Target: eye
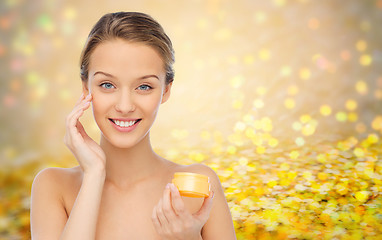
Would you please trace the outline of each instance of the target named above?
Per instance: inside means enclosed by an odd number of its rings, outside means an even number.
[[[103,83],[101,84],[100,85],[100,86],[106,89],[111,89],[115,87],[110,83]]]
[[[152,89],[152,87],[148,85],[144,84],[142,85],[141,85],[137,88],[140,90],[147,91]]]

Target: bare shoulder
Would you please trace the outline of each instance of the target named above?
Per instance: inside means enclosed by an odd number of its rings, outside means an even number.
[[[68,168],[50,167],[44,169],[37,173],[33,181],[32,188],[32,195],[37,194],[42,197],[46,196],[46,197],[58,199],[64,204],[66,195],[76,189],[81,185],[82,177],[82,170],[78,167]],[[47,196],[48,193],[51,196]]]
[[[82,173],[79,167],[77,166],[78,167],[68,168],[62,168],[54,167],[46,168],[40,171],[35,177],[33,185],[34,184],[44,184],[44,183],[52,185],[57,185],[62,186],[62,184],[69,181],[69,182],[77,179],[81,177]]]
[[[219,184],[220,186],[220,181],[216,173],[213,169],[208,166],[203,164],[198,163],[196,164],[186,165],[182,165],[182,168],[181,166],[180,171],[189,172],[191,172],[205,175],[209,177],[211,182],[214,184],[214,182]]]
[[[81,181],[82,177],[81,171],[78,167],[70,168],[59,168],[53,167],[41,170],[36,176],[33,182],[31,192],[31,208],[30,212],[31,220],[31,229],[32,239],[38,238],[39,239],[58,239],[66,223],[68,216],[68,212],[66,211],[65,204],[67,197],[73,190],[71,189],[77,189]]]
[[[188,166],[184,166],[182,171],[192,172],[207,175],[210,179],[211,189],[214,193],[213,205],[211,210],[209,219],[204,226],[202,230],[202,235],[203,239],[207,240],[214,239],[228,240],[232,240],[236,239],[235,232],[228,204],[225,197],[224,190],[221,185],[219,178],[215,171],[208,166],[203,164],[193,164]]]

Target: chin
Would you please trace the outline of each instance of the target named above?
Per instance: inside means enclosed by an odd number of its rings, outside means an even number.
[[[111,145],[115,147],[115,148],[124,149],[128,149],[133,147],[137,145],[138,143],[139,142],[127,141],[121,142],[117,141],[119,142],[113,141],[109,141]]]
[[[141,136],[132,135],[120,136],[115,136],[114,134],[111,136],[107,136],[103,134],[102,134],[104,139],[111,145],[117,148],[124,149],[132,148],[133,147],[139,144],[148,134],[146,133],[145,135]]]

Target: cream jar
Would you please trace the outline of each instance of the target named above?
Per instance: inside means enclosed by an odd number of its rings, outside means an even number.
[[[210,186],[209,177],[205,175],[195,173],[187,172],[175,172],[173,180],[172,178],[172,183],[177,187],[179,191],[181,196],[200,198],[204,197],[208,197],[210,193]]]

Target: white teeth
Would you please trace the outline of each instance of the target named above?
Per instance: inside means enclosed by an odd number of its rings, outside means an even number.
[[[121,127],[129,127],[135,124],[136,121],[126,121],[126,122],[124,121],[114,120],[115,124]]]

